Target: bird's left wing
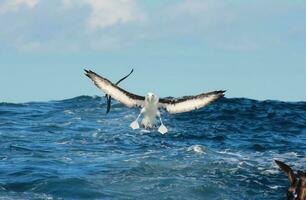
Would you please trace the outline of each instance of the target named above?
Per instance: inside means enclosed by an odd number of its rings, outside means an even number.
[[[164,108],[170,113],[179,113],[191,111],[203,107],[224,96],[225,91],[213,91],[215,92],[204,93],[197,95],[193,96],[189,96],[177,99],[166,99],[160,98],[159,101],[159,107],[163,107]]]
[[[85,70],[85,75],[89,77],[99,89],[100,89],[105,93],[113,98],[129,107],[135,107],[133,106],[143,107],[145,98],[142,96],[137,95],[129,92],[119,87],[107,79],[101,76],[90,70]]]
[[[279,161],[280,160],[275,160],[275,162],[288,176],[288,178],[291,184],[295,183],[297,181],[293,171],[290,166],[289,166],[283,162]]]

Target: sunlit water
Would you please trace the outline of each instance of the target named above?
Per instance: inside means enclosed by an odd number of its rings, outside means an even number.
[[[170,131],[165,135],[161,135],[155,130],[130,130],[129,125],[139,113],[139,109],[129,109],[115,102],[110,113],[105,115],[105,100],[98,97],[81,96],[76,98],[60,101],[17,104],[0,103],[0,199],[195,199],[221,200],[268,199],[284,199],[288,183],[286,175],[277,168],[272,160],[279,159],[291,164],[295,169],[306,169],[306,102],[290,103],[274,101],[257,101],[245,99],[223,99],[214,104],[193,112],[173,115],[163,113],[163,121]]]

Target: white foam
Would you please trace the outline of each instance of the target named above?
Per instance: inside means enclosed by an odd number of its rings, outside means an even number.
[[[272,175],[280,173],[279,172],[279,170],[271,169],[267,169],[269,170],[263,170],[265,171],[261,172],[261,174],[266,175]]]
[[[128,114],[123,117],[126,119],[134,119],[135,117],[135,116],[131,114]]]
[[[150,133],[151,131],[147,129],[141,129],[141,131],[139,132],[144,133]]]
[[[205,153],[205,148],[201,145],[195,145],[188,147],[187,151],[192,151],[196,153],[201,153],[199,154]]]
[[[274,186],[267,186],[270,188],[276,190],[279,188],[283,187],[281,186],[276,185]]]
[[[75,113],[70,110],[64,110],[64,114],[71,115],[72,115],[74,114]]]
[[[60,142],[56,142],[56,144],[64,145],[65,144],[70,144],[70,141],[68,140],[66,141]]]

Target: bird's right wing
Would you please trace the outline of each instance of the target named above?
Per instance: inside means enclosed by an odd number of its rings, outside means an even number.
[[[282,162],[277,160],[275,160],[275,162],[288,176],[288,178],[291,184],[295,182],[296,182],[296,178],[293,171],[290,166],[289,166]]]
[[[99,89],[100,89],[105,93],[113,98],[129,107],[135,107],[133,106],[143,107],[144,103],[145,97],[130,93],[125,90],[124,90],[113,83],[107,79],[101,76],[90,70],[85,70],[85,75],[89,77]]]

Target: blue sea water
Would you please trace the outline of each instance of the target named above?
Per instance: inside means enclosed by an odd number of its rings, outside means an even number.
[[[105,115],[105,98],[81,96],[76,98],[59,101],[24,103],[20,104],[0,103],[0,199],[145,199],[203,199],[214,200],[285,199],[288,183],[286,175],[278,169],[272,160],[277,159],[287,162],[295,169],[306,169],[306,102],[289,103],[277,101],[258,101],[247,99],[223,99],[202,109],[188,113],[172,115],[163,112],[163,121],[170,131],[165,135],[161,135],[155,130],[131,130],[129,125],[139,113],[139,109],[129,109],[114,101],[111,112]]]

